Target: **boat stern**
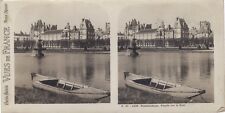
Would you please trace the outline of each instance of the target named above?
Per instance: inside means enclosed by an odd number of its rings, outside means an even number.
[[[37,81],[48,80],[57,79],[52,77],[41,75],[37,73],[32,72],[31,75],[31,80],[33,81]]]
[[[151,78],[146,76],[142,76],[132,73],[128,72],[124,72],[124,79],[127,80],[133,80],[142,79],[146,79]]]
[[[129,72],[124,72],[124,79],[128,78],[126,77],[129,76]]]
[[[34,78],[35,76],[36,78],[37,74],[33,72],[31,74],[31,80],[35,79]]]

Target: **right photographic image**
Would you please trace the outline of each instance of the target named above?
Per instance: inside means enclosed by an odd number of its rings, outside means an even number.
[[[148,104],[171,103],[214,103],[214,40],[215,26],[215,18],[213,16],[215,13],[214,9],[210,8],[210,3],[190,3],[186,2],[180,3],[172,3],[149,4],[137,4],[128,6],[122,9],[119,17],[117,39],[118,37],[118,104]]]

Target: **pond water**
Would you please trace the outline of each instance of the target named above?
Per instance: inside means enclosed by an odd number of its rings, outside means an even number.
[[[18,87],[22,87],[31,88],[32,86],[31,78],[30,73],[34,72],[37,73],[42,74],[46,76],[51,76],[74,82],[91,86],[97,88],[107,90],[111,89],[110,88],[110,55],[108,54],[95,54],[73,53],[50,53],[46,54],[43,58],[39,59],[35,57],[31,56],[31,53],[15,53],[15,86]]]
[[[124,83],[124,77],[123,72],[127,71],[134,73],[157,78],[167,81],[180,84],[185,85],[192,87],[206,90],[206,93],[202,95],[204,101],[199,98],[194,102],[213,102],[214,100],[213,88],[214,68],[214,64],[213,53],[207,52],[208,53],[185,52],[178,51],[170,52],[164,52],[141,52],[139,56],[135,58],[128,56],[126,52],[120,52],[119,55],[119,63],[118,61],[119,67],[119,103],[131,103],[133,102],[128,102],[127,97],[123,96],[129,93],[130,97],[129,98],[130,100],[143,100],[143,103],[147,103],[151,103],[149,96],[141,96],[144,91],[134,90],[126,90],[130,87],[126,87]],[[153,99],[155,99],[155,103],[166,102],[170,102],[163,100],[162,95],[157,101],[157,96]],[[180,102],[184,102],[187,100],[179,101]],[[141,101],[138,101],[138,103],[142,103]],[[169,101],[171,102],[175,102],[177,101]],[[149,94],[144,94],[147,95]]]

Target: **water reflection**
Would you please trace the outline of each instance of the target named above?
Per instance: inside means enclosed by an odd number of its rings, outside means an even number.
[[[71,69],[73,64],[74,63],[69,63],[72,62],[73,62],[74,59],[71,59],[71,57],[67,55],[66,54],[65,61],[65,66],[64,64],[65,68],[64,66],[65,70],[65,74],[66,78],[71,79],[69,78],[73,76],[71,71],[73,70]]]
[[[132,69],[131,69],[133,73],[138,73],[137,70],[137,65],[140,63],[137,63],[138,58],[136,57],[130,57],[131,59],[132,64],[131,65]]]
[[[86,55],[85,58],[85,67],[86,71],[84,72],[86,72],[85,77],[86,75],[85,79],[87,83],[91,82],[92,78],[93,78],[94,68],[94,64],[93,59],[91,55]]]
[[[200,77],[204,79],[204,78],[208,78],[211,76],[208,76],[212,73],[210,67],[211,69],[211,65],[213,65],[213,63],[211,59],[211,57],[207,57],[204,61],[202,61],[200,65],[201,65],[200,68]]]
[[[37,72],[41,74],[43,74],[42,71],[41,67],[42,63],[42,59],[37,59],[37,65],[38,63],[37,68]]]
[[[105,71],[105,79],[106,81],[110,81],[110,75],[109,77],[110,73],[110,61],[106,61],[108,62],[105,62],[105,70],[109,70],[107,71]]]
[[[166,72],[165,67],[168,65],[164,64],[162,60],[159,61],[160,66],[159,71],[160,69],[161,75],[164,79]],[[163,59],[161,55],[160,58],[161,59]]]
[[[181,80],[185,81],[187,76],[188,76],[189,69],[188,65],[189,67],[187,56],[186,58],[186,54],[181,54],[180,57],[181,61],[180,62],[180,74],[179,75],[181,76]]]

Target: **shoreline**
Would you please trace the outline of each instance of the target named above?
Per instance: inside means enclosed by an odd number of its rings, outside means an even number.
[[[181,49],[177,48],[141,48],[141,49],[137,51],[140,52],[184,52],[201,53],[214,53],[214,49],[203,49],[189,48],[185,48]],[[43,52],[46,53],[76,53],[93,54],[110,54],[110,53],[109,49],[108,51],[100,50],[88,49],[90,50],[85,51],[82,49],[49,49]],[[14,53],[32,53],[32,50],[14,50]],[[127,52],[127,50],[125,49],[123,50],[118,50],[118,52]]]
[[[177,97],[170,96],[166,94],[161,94],[149,93],[144,91],[138,90],[134,88],[128,87],[124,88],[118,88],[118,104],[151,104],[168,103],[186,103],[190,100],[186,99]],[[210,102],[205,102],[201,99],[200,95],[199,97],[195,97],[191,103],[212,103]],[[139,97],[137,96],[138,94],[139,96]]]
[[[48,49],[42,52],[45,53],[77,53],[92,54],[110,54],[110,53],[109,49],[108,51],[100,50],[90,49],[86,51],[85,51],[82,49]],[[32,53],[32,50],[14,50],[14,53]]]
[[[41,90],[34,88],[28,89],[30,88],[16,87],[15,88],[15,103],[18,104],[55,104],[72,103],[81,103],[79,104],[86,103],[108,103],[110,102],[110,98],[108,97],[101,100],[100,101],[87,99],[83,99],[76,96],[72,96],[59,94],[52,93],[47,91]]]
[[[185,52],[200,53],[214,53],[214,49],[204,49],[190,48],[185,48],[181,49],[177,48],[141,48],[141,49],[136,51],[141,52]],[[127,52],[127,50],[118,50],[118,52]]]

